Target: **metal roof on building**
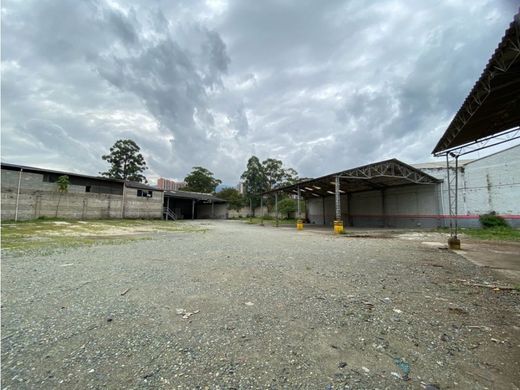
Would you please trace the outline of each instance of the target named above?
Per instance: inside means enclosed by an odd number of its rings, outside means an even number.
[[[8,163],[2,162],[0,167],[3,169],[14,170],[18,171],[22,170],[25,172],[38,173],[49,174],[66,175],[70,177],[76,177],[98,181],[110,182],[115,183],[125,184],[127,187],[157,191],[164,191],[162,190],[139,182],[127,181],[121,179],[105,178],[107,177],[87,175],[71,172],[61,171],[43,168],[34,167]]]
[[[440,180],[396,159],[391,159],[366,165],[351,169],[330,174],[317,178],[308,180],[295,184],[265,192],[264,194],[269,194],[277,192],[281,192],[297,194],[299,186],[301,196],[305,198],[333,196],[335,189],[335,178],[340,177],[340,193],[345,193],[360,192],[374,190],[382,190],[391,187],[413,184],[432,184],[439,183]]]
[[[165,197],[170,197],[186,199],[190,199],[198,201],[206,201],[216,203],[227,203],[227,201],[223,199],[217,197],[209,193],[192,192],[186,191],[165,191]]]
[[[493,136],[503,132],[520,126],[520,12],[514,16],[514,20],[506,31],[504,36],[488,63],[483,72],[445,132],[432,152],[436,154]]]

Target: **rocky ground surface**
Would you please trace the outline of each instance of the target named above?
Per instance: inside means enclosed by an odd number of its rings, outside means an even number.
[[[143,388],[244,389],[254,388],[365,389],[518,389],[520,385],[520,295],[519,291],[488,288],[485,284],[505,285],[493,269],[479,267],[452,252],[409,235],[380,238],[335,236],[284,228],[260,227],[237,222],[192,222],[207,229],[203,232],[157,232],[152,239],[113,245],[72,248],[45,255],[4,253],[2,260],[2,389]]]

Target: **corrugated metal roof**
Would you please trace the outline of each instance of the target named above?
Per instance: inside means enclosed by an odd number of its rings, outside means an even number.
[[[439,183],[440,180],[396,159],[390,159],[326,175],[318,178],[307,180],[291,185],[265,192],[264,194],[269,194],[277,192],[282,192],[296,194],[299,187],[300,189],[300,195],[305,198],[320,197],[330,196],[335,192],[335,177],[340,176],[340,193],[359,192],[375,190],[380,190],[391,187],[413,184],[430,184]]]
[[[440,139],[432,152],[434,154],[471,143],[520,126],[520,11],[515,15],[514,20],[506,31],[504,36],[481,75],[443,135]]]
[[[16,171],[22,170],[26,172],[41,173],[48,173],[60,175],[66,175],[70,177],[74,176],[75,177],[83,178],[92,180],[108,182],[117,183],[123,184],[124,182],[127,187],[131,188],[148,189],[146,190],[163,191],[161,189],[141,183],[119,179],[108,178],[100,176],[95,176],[76,173],[73,172],[61,171],[43,168],[28,166],[1,162],[1,169],[17,170]]]

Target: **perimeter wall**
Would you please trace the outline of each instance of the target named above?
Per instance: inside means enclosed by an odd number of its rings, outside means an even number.
[[[19,197],[17,193],[19,176],[19,171],[7,170],[1,169],[1,220],[15,220],[16,208],[16,200],[18,196],[18,220],[28,220],[43,217],[55,217],[77,219],[121,218],[123,214],[125,218],[162,218],[162,192],[154,191],[152,198],[137,197],[137,190],[132,188],[126,188],[124,198],[122,194],[86,192],[86,186],[78,185],[70,185],[67,193],[58,193],[56,183],[44,182],[44,175],[37,173],[22,172]],[[114,192],[122,192],[122,188]]]

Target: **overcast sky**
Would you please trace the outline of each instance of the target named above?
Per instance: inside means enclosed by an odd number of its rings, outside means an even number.
[[[150,169],[145,173],[152,181],[159,176],[181,179],[195,166],[205,166],[226,183],[236,185],[250,155],[278,158],[307,178],[393,157],[409,163],[431,160],[430,153],[479,76],[518,9],[518,0],[376,1],[263,0],[151,1],[96,0],[2,1],[2,6],[2,161],[96,175],[108,167],[101,157],[117,139],[132,138],[139,144]]]

